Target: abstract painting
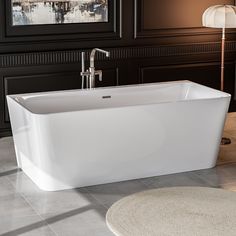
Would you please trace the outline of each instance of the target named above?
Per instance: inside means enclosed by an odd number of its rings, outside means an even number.
[[[57,24],[81,23],[102,22],[108,22],[108,0],[12,0],[12,26],[27,25]]]

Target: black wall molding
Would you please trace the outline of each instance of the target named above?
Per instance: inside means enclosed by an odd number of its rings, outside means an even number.
[[[151,57],[174,56],[181,56],[183,55],[216,53],[221,51],[221,43],[209,43],[188,44],[184,45],[162,46],[131,47],[107,48],[111,54],[109,59],[108,59],[102,54],[97,54],[96,59],[100,61],[108,60],[118,60],[141,58]],[[69,51],[60,51],[44,52],[26,53],[8,54],[4,54],[0,55],[0,67],[4,68],[9,67],[43,65],[57,64],[80,63],[81,59],[80,53],[81,55],[82,50],[73,50]],[[236,52],[236,42],[226,42],[226,52]],[[90,50],[85,50],[85,56],[87,61],[89,61]]]

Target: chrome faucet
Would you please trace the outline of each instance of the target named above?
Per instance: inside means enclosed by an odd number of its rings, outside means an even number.
[[[102,81],[102,70],[95,70],[94,61],[95,63],[95,55],[97,51],[103,53],[108,57],[110,56],[110,52],[97,48],[93,48],[90,54],[90,65],[89,69],[85,71],[85,54],[83,51],[81,55],[82,55],[81,62],[82,60],[82,70],[80,74],[82,77],[82,88],[83,90],[85,86],[84,85],[85,83],[84,80],[86,76],[86,88],[89,89],[95,88],[95,78],[97,74],[99,77],[99,81]]]

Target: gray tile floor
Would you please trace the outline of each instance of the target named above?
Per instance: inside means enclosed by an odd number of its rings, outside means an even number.
[[[148,189],[175,186],[201,186],[221,188],[236,191],[236,113],[229,113],[227,121],[224,136],[232,138],[232,145],[221,147],[219,155],[218,164],[215,168],[211,169],[163,176],[103,185],[77,189],[54,192],[46,192],[39,190],[23,172],[17,169],[12,138],[10,137],[0,139],[0,236],[13,236],[17,235],[42,236],[48,235],[69,236],[112,236],[113,234],[107,229],[105,221],[105,215],[107,210],[114,202],[127,195]]]

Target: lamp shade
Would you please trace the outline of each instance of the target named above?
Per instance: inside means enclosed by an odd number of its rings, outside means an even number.
[[[212,6],[205,10],[202,17],[202,22],[203,26],[215,28],[236,28],[236,6],[230,5],[214,5],[216,6]]]

